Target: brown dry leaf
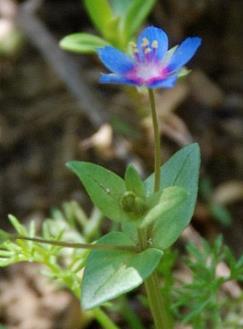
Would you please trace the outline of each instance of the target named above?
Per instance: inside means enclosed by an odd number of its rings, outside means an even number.
[[[176,84],[175,88],[165,90],[157,95],[156,96],[156,103],[159,117],[165,117],[170,113],[174,112],[181,103],[188,97],[190,90],[188,84],[184,81]]]
[[[164,91],[156,96],[156,102],[161,132],[181,146],[191,143],[193,139],[184,121],[180,117],[173,113],[182,102],[186,99],[189,94],[189,88],[187,82],[179,82],[174,89],[162,90]],[[153,135],[152,122],[150,117],[146,117],[148,118],[144,119],[142,125],[147,133],[150,140],[153,141]]]
[[[102,158],[109,159],[113,157],[114,155],[114,151],[112,146],[113,134],[112,128],[109,124],[105,124],[100,127],[98,131],[90,137],[84,140],[80,143],[82,150],[86,150],[92,148],[94,148],[98,155],[102,157]]]
[[[197,221],[202,222],[207,222],[211,219],[211,215],[207,205],[206,204],[199,201],[198,201],[196,205],[196,207],[194,215],[196,217]]]
[[[223,103],[224,99],[224,94],[217,84],[210,80],[204,72],[199,70],[193,70],[189,77],[191,91],[192,93],[199,102],[204,105],[210,107],[217,107],[218,105]]]
[[[17,8],[15,1],[11,0],[0,0],[0,15],[6,18],[14,18],[16,16]]]
[[[236,282],[232,280],[233,281],[229,281],[223,284],[223,290],[227,292],[228,292],[229,295],[234,298],[239,298],[242,294],[241,290]],[[228,267],[225,263],[222,262],[218,264],[216,271],[216,275],[219,277],[229,277],[230,273],[230,271]]]
[[[66,291],[57,289],[56,285],[47,280],[46,278],[39,274],[40,266],[25,263],[13,266],[8,270],[6,278],[1,279],[0,284],[0,317],[4,319],[8,329],[81,329],[86,322],[87,318],[82,315],[80,311],[79,302],[70,294]]]
[[[169,113],[167,117],[162,120],[160,124],[162,132],[172,140],[176,142],[178,145],[183,146],[193,142],[193,138],[190,133],[190,132],[185,123],[180,117],[173,113]]]
[[[226,205],[239,201],[243,199],[243,182],[241,181],[229,181],[219,185],[214,191],[213,196],[212,195],[213,202],[221,204]]]

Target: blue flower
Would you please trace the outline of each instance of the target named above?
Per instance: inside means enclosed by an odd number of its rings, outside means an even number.
[[[107,46],[98,49],[98,56],[102,62],[111,73],[107,74],[101,74],[100,83],[121,84],[136,86],[142,86],[153,89],[160,88],[170,88],[174,86],[179,75],[184,66],[194,55],[201,43],[201,39],[198,37],[190,37],[186,39],[179,45],[169,50],[168,49],[168,39],[167,35],[163,30],[156,27],[151,26],[144,29],[139,35],[136,43],[131,44],[132,48],[132,56],[126,54],[111,46]]]

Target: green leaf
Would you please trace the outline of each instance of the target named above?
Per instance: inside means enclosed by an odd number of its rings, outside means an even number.
[[[131,222],[122,222],[121,225],[122,232],[126,235],[132,240],[134,244],[137,244],[139,240],[138,233],[138,227],[137,223]]]
[[[119,16],[124,16],[126,13],[130,5],[132,4],[133,0],[110,0],[111,5],[114,13]]]
[[[174,209],[181,205],[186,199],[187,197],[187,193],[185,189],[181,187],[175,186],[165,188],[162,192],[162,194],[158,203],[158,204],[149,211],[143,220],[141,227],[144,227],[153,223],[158,222],[163,222],[166,217],[165,215],[168,215],[168,211],[169,212]]]
[[[184,67],[181,69],[180,70],[177,76],[179,78],[183,78],[187,76],[189,73],[190,75],[191,70],[190,70],[185,67]]]
[[[123,19],[121,23],[121,24],[123,28],[123,32],[127,39],[128,41],[134,35],[141,26],[143,22],[152,9],[155,4],[156,0],[133,0],[133,1],[128,10],[126,15]]]
[[[94,53],[98,50],[96,49],[102,47],[108,44],[108,42],[101,38],[97,36],[91,34],[85,33],[77,33],[66,36],[60,42],[60,47],[64,49],[72,52],[89,54],[90,53]]]
[[[139,286],[156,268],[162,256],[162,251],[151,248],[139,253],[135,253],[124,251],[109,251],[95,250],[90,253],[84,273],[82,284],[81,299],[81,303],[84,309],[90,309],[110,300]],[[98,242],[116,245],[134,245],[132,241],[123,233],[119,232],[111,232],[98,240]]]
[[[127,213],[122,209],[120,203],[123,196],[126,191],[125,184],[124,180],[120,177],[114,173],[98,165],[92,163],[86,162],[72,161],[67,164],[67,167],[73,171],[80,179],[84,186],[92,201],[101,211],[104,215],[113,220],[119,222],[125,220],[129,220]]]
[[[119,50],[124,50],[124,46],[123,41],[122,32],[119,27],[120,22],[120,18],[117,16],[115,16],[108,22],[107,23],[105,31],[105,38],[115,47],[121,49]]]
[[[144,184],[141,178],[135,168],[131,165],[129,165],[126,170],[125,175],[125,183],[128,191],[133,191],[137,196],[144,197],[145,195],[145,189]]]
[[[7,327],[1,324],[0,325],[0,329],[7,329]]]
[[[108,31],[107,30],[107,24],[112,20],[113,16],[112,10],[111,8],[108,0],[84,0],[84,3],[87,11],[92,21],[98,30],[105,36]]]
[[[211,212],[211,213],[218,222],[227,227],[228,226],[232,223],[232,217],[230,213],[226,208],[221,205],[216,203],[212,203],[209,208],[209,209]]]
[[[178,186],[183,188],[187,191],[188,197],[180,206],[176,207],[163,216],[163,220],[155,222],[153,233],[153,247],[163,249],[167,248],[175,242],[181,233],[189,223],[191,219],[195,206],[197,196],[200,159],[200,153],[198,144],[192,144],[185,147],[173,155],[161,168],[161,191],[170,186]],[[152,174],[145,182],[145,187],[148,195],[152,195],[153,191],[153,182],[154,178]]]
[[[27,230],[24,225],[22,225],[18,219],[14,216],[10,214],[9,216],[8,214],[8,218],[10,222],[15,229],[18,234],[23,235],[23,236],[28,235]]]
[[[11,236],[12,235],[7,232],[4,232],[6,231],[0,229],[0,245],[1,245],[7,241],[10,240]]]

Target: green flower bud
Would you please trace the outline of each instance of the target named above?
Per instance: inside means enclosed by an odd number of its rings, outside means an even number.
[[[133,219],[135,219],[142,216],[146,211],[147,208],[145,202],[143,198],[139,197],[137,197],[135,193],[131,191],[126,191],[121,199],[121,206],[124,211],[130,214]]]
[[[130,191],[126,191],[122,197],[121,200],[121,205],[122,209],[126,212],[133,212],[135,207],[135,203],[136,197],[135,193]]]
[[[136,197],[135,200],[134,209],[134,213],[139,216],[140,216],[144,215],[147,209],[147,207],[143,199],[139,197]]]

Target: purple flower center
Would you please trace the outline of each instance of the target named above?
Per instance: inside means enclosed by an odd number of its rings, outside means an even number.
[[[168,72],[162,62],[159,61],[157,56],[158,42],[157,40],[153,40],[150,44],[148,39],[144,38],[142,42],[140,50],[135,43],[131,43],[133,54],[134,66],[131,70],[126,73],[126,78],[130,80],[135,82],[140,85],[144,85],[150,83],[152,83],[159,80],[164,79],[168,76]]]
[[[136,64],[132,70],[126,74],[126,76],[129,80],[134,81],[142,85],[144,84],[153,82],[167,77],[167,70],[158,64],[154,63],[149,63],[149,64],[145,66],[144,64],[140,63],[136,63]]]

